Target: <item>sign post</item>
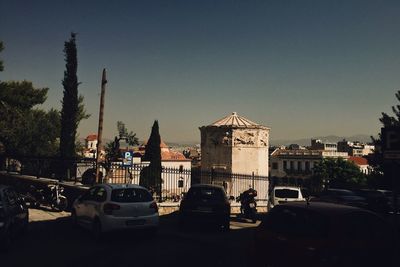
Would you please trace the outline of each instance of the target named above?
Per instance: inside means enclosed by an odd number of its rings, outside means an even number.
[[[381,136],[383,157],[384,163],[386,167],[385,170],[385,175],[389,175],[392,182],[393,196],[394,216],[393,220],[396,227],[397,225],[398,201],[398,197],[399,182],[396,176],[396,172],[397,174],[399,170],[400,158],[400,126],[391,126],[387,127],[381,128]]]

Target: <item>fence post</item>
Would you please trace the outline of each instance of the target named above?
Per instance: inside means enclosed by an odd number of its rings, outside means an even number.
[[[255,186],[255,179],[254,170],[252,173],[252,187],[254,190]]]
[[[212,167],[211,172],[211,180],[210,184],[213,184],[214,176],[214,170]]]

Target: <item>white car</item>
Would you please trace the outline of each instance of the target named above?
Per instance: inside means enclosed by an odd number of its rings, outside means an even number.
[[[268,210],[272,209],[276,205],[288,202],[297,201],[306,201],[306,200],[303,195],[301,190],[299,187],[287,186],[277,186],[275,187],[274,187],[270,195],[268,203]]]
[[[75,200],[71,213],[73,223],[81,225],[92,230],[94,235],[98,238],[102,233],[115,230],[134,229],[148,229],[155,233],[159,225],[159,218],[158,207],[149,191],[145,188],[137,185],[127,184],[100,184],[90,188],[87,192]]]

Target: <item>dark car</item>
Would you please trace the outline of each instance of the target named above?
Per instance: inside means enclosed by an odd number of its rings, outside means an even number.
[[[367,205],[367,209],[380,214],[383,215],[387,215],[392,209],[390,203],[390,202],[387,198],[382,192],[375,190],[363,189],[359,189],[361,190],[354,190],[355,194],[356,194],[366,199]]]
[[[330,188],[326,190],[325,190],[320,193],[318,197],[311,199],[312,202],[326,202],[353,206],[363,208],[367,208],[367,200],[363,197],[360,196],[349,190],[344,189],[340,189]]]
[[[230,204],[225,191],[223,187],[214,185],[203,185],[199,184],[191,187],[181,202],[179,213],[179,221],[181,226],[186,226],[190,224],[201,223],[211,223],[216,225],[224,230],[229,230],[230,224]]]
[[[4,248],[8,248],[10,245],[14,236],[19,232],[26,231],[28,226],[29,220],[29,214],[28,209],[23,199],[13,188],[8,186],[0,185],[0,247]]]
[[[292,202],[274,207],[264,218],[255,233],[255,247],[254,254],[260,266],[371,266],[391,266],[395,247],[395,231],[389,223],[373,212],[355,207],[329,203],[315,202],[308,203],[300,202]]]

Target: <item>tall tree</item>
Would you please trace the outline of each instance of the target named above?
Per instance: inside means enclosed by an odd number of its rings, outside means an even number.
[[[161,142],[161,138],[159,132],[159,127],[158,122],[159,121],[155,120],[152,129],[151,134],[146,145],[145,152],[143,159],[145,161],[150,161],[150,165],[142,171],[140,180],[140,184],[156,192],[160,195],[161,193],[161,182],[162,184],[161,173],[162,168],[161,163],[161,150],[160,146]]]
[[[382,142],[380,133],[377,138],[371,137],[372,140],[375,146],[374,154],[370,155],[369,161],[370,165],[374,166],[374,170],[370,177],[369,182],[371,186],[378,188],[382,188],[393,189],[392,181],[388,175],[385,175],[385,169],[389,166],[384,163],[382,150],[381,149]],[[384,127],[400,126],[400,104],[396,104],[398,105],[392,106],[392,111],[395,115],[389,115],[383,111],[379,120],[382,124],[383,128]],[[395,95],[397,100],[400,102],[400,90],[398,90]]]
[[[61,158],[71,158],[75,157],[75,140],[77,132],[78,122],[78,114],[79,110],[78,101],[78,86],[79,84],[77,74],[77,69],[78,65],[77,60],[76,37],[75,33],[71,33],[70,41],[66,41],[64,45],[64,50],[66,65],[66,69],[64,72],[64,78],[62,82],[64,88],[63,95],[61,115],[61,125],[60,148],[60,154]]]
[[[3,61],[1,59],[0,61],[0,71],[3,71],[4,69]],[[2,52],[4,48],[3,43],[4,42],[0,41],[0,52]]]
[[[41,147],[46,147],[46,144],[53,144],[59,135],[59,123],[53,123],[53,120],[56,115],[54,110],[47,112],[36,109],[34,109],[35,106],[41,104],[46,100],[48,88],[34,88],[31,82],[25,81],[20,82],[12,81],[10,82],[0,82],[0,142],[5,146],[5,153],[14,155],[25,156],[52,155],[49,153],[45,153]],[[41,137],[31,139],[31,136]],[[47,131],[41,131],[46,127]]]
[[[64,90],[63,91],[63,95],[61,115],[60,153],[61,158],[75,158],[77,149],[76,146],[77,129],[79,124],[82,119],[87,119],[90,115],[86,113],[83,102],[85,98],[81,95],[78,95],[78,87],[80,83],[78,82],[77,71],[78,65],[77,58],[76,37],[76,33],[71,33],[70,39],[64,43],[64,52],[66,65],[66,69],[64,72],[64,78],[62,82]]]

